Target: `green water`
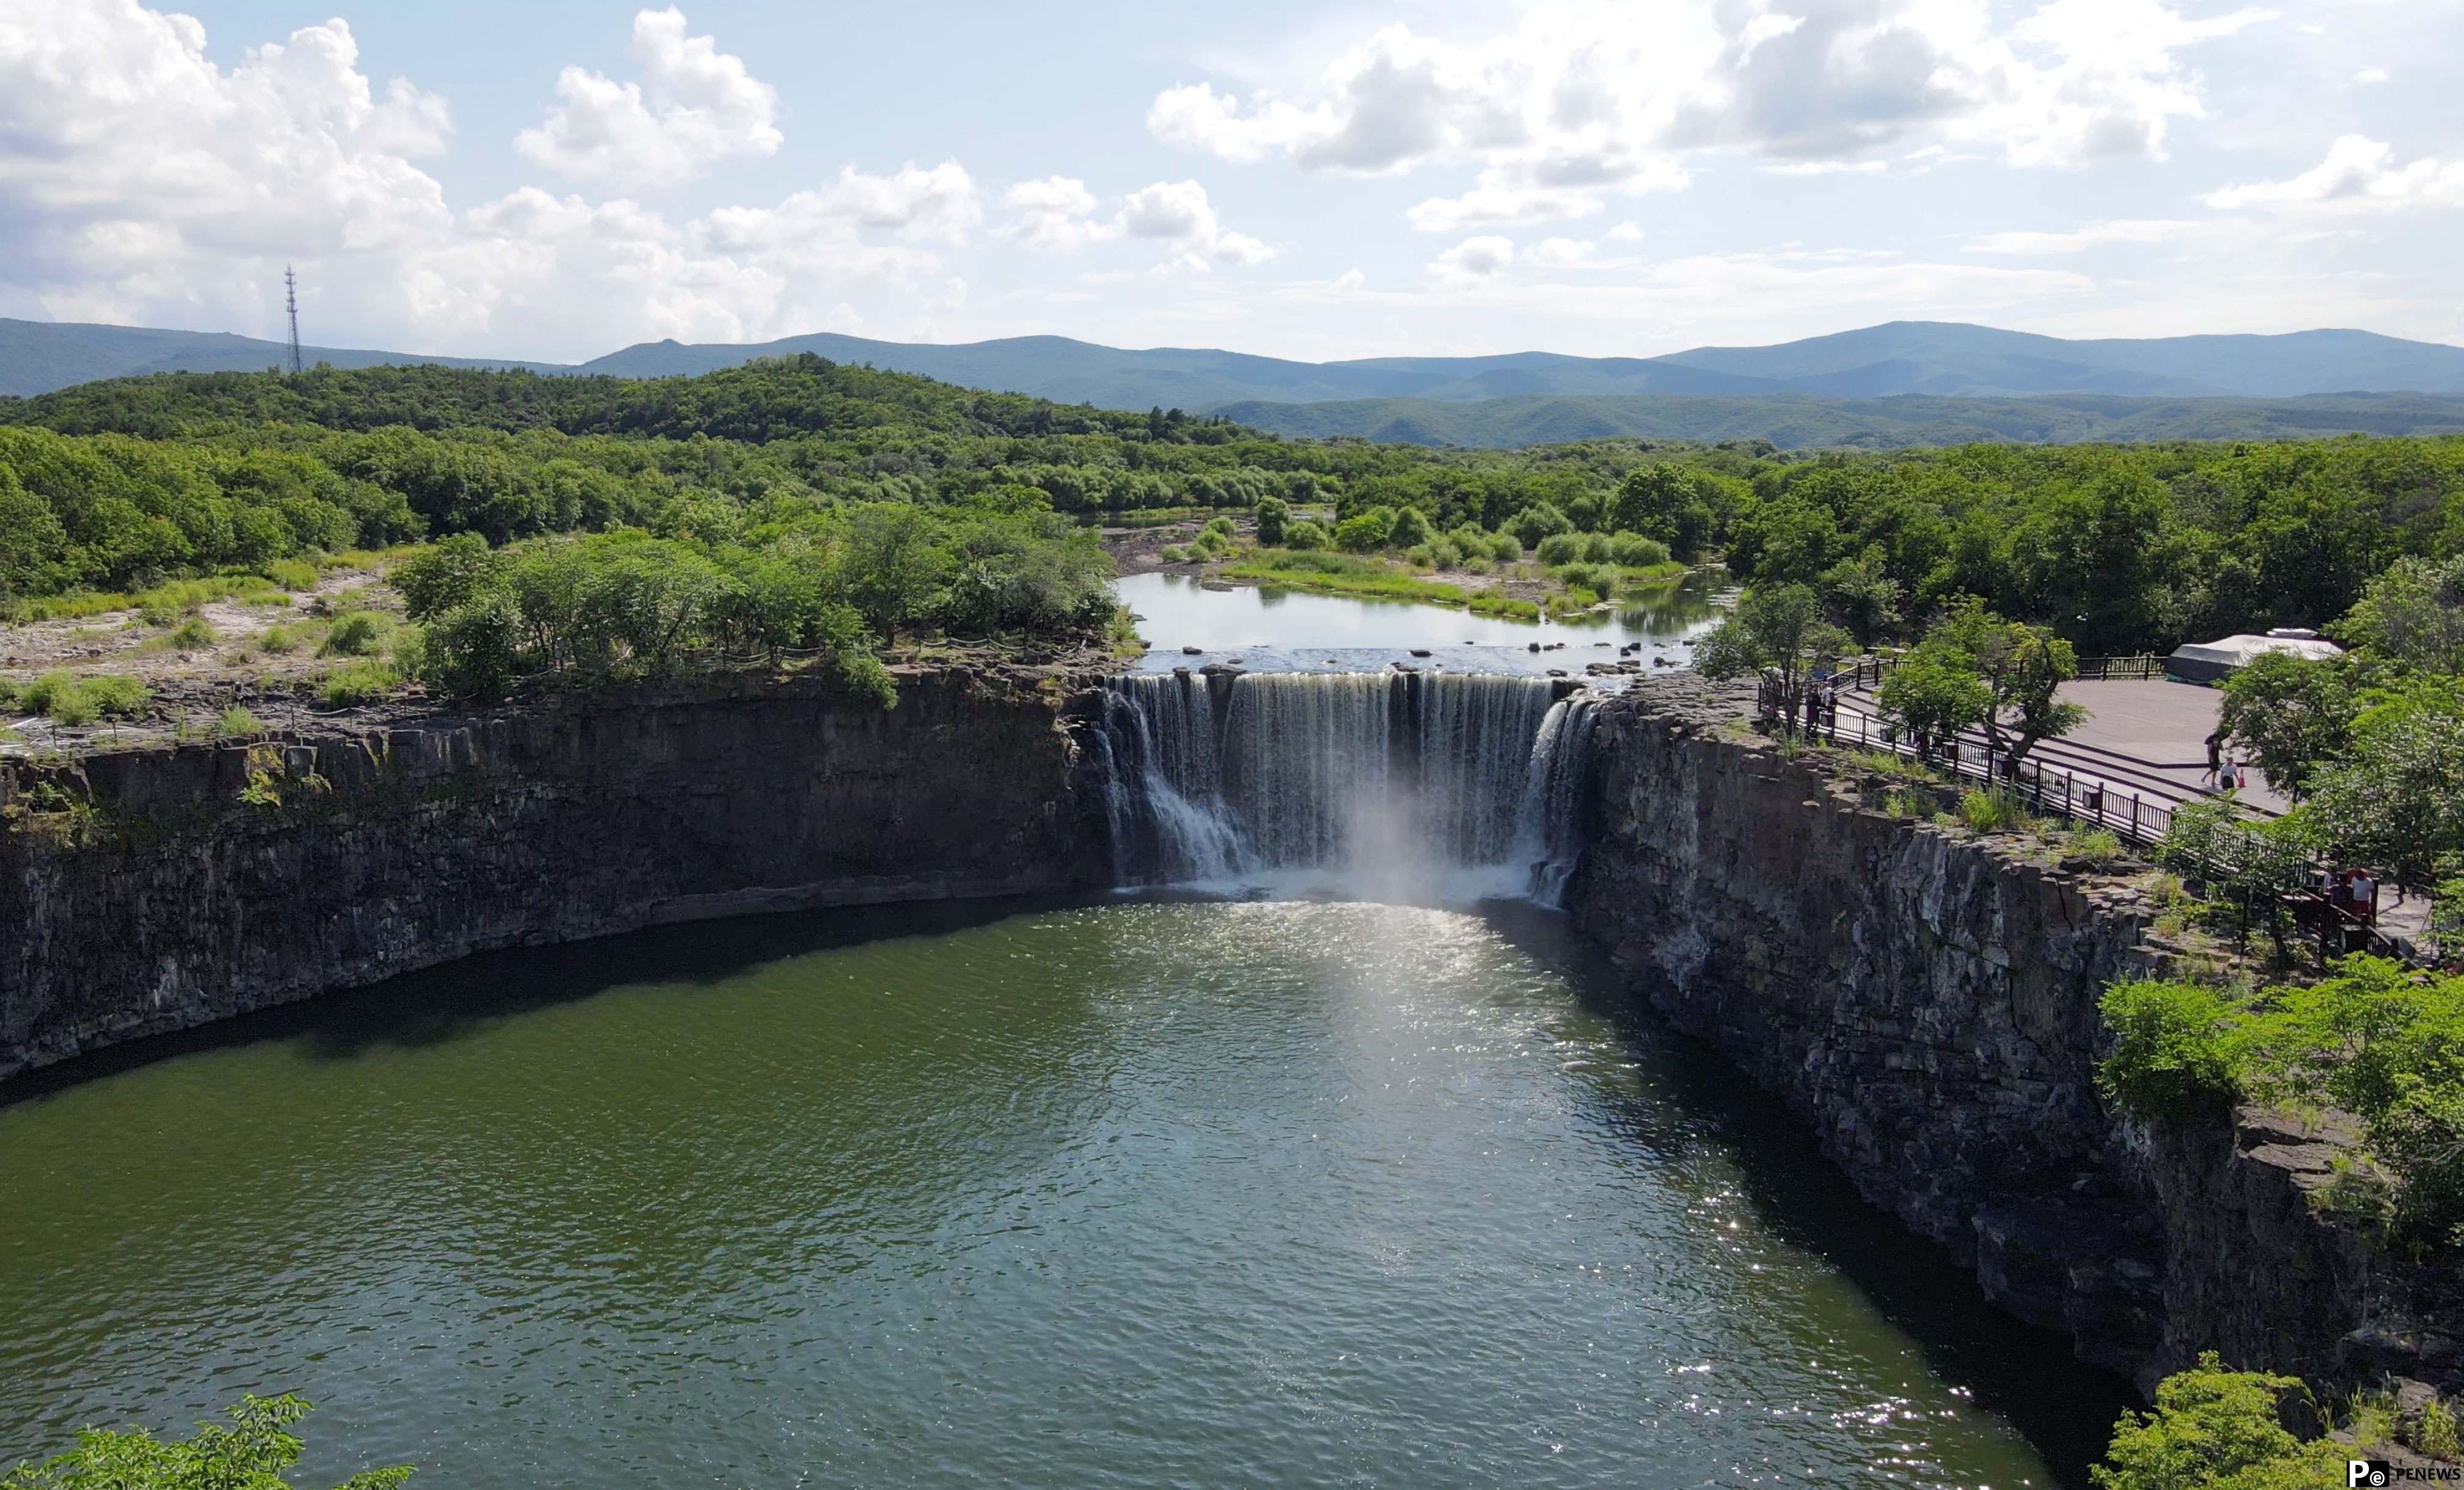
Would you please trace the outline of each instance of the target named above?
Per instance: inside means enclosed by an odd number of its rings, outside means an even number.
[[[333,1479],[364,1463],[414,1460],[430,1490],[551,1486],[2056,1484],[2073,1477],[2120,1405],[2118,1385],[2073,1367],[2057,1345],[1985,1309],[1969,1282],[1856,1201],[1802,1138],[1698,1048],[1604,1012],[1600,979],[1551,915],[1324,904],[1181,904],[866,912],[732,923],[480,960],[40,1081],[0,1112],[0,1462],[58,1445],[80,1421],[185,1423],[245,1391],[295,1390],[318,1401],[309,1466]]]

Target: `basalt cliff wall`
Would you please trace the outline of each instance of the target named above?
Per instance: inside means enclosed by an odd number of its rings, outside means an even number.
[[[438,716],[253,746],[184,744],[0,767],[0,1077],[112,1043],[383,978],[492,948],[585,938],[660,923],[773,909],[1076,889],[1110,883],[1107,843],[1064,679],[959,668],[903,678],[895,709],[846,697],[817,682],[765,680],[587,693],[469,716]]]
[[[2183,951],[2151,932],[2153,909],[2133,885],[2016,836],[1987,837],[1875,809],[1881,780],[1858,782],[1814,753],[1790,759],[1743,728],[1750,697],[1688,677],[1652,679],[1606,706],[1594,742],[1591,847],[1570,889],[1569,909],[1613,954],[1635,989],[1678,1027],[1710,1041],[1805,1122],[1863,1194],[1973,1269],[1988,1295],[2018,1316],[2071,1335],[2081,1357],[2150,1382],[2214,1348],[2233,1364],[2296,1372],[2317,1383],[2374,1383],[2388,1372],[2464,1388],[2451,1281],[2416,1274],[2320,1216],[2309,1196],[2330,1179],[2339,1135],[2252,1111],[2233,1123],[2149,1130],[2105,1109],[2093,1082],[2104,1040],[2096,1000],[2113,978],[2158,974]]]

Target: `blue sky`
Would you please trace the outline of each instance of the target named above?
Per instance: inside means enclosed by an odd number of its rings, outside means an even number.
[[[2452,285],[2464,207],[2464,0],[1695,0],[1476,6],[806,5],[194,3],[176,12],[125,0],[0,0],[0,315],[276,334],[281,266],[298,264],[313,341],[576,360],[640,340],[754,340],[821,329],[926,341],[1050,332],[1124,345],[1209,345],[1304,358],[1543,350],[1611,356],[1789,339],[1900,318],[1963,319],[2079,337],[2343,326],[2464,343],[2464,303]]]

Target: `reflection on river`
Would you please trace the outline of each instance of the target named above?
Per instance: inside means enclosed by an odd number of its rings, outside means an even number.
[[[319,1403],[301,1483],[331,1484],[359,1463],[414,1461],[434,1490],[594,1486],[1641,1486],[2048,1484],[2073,1476],[2119,1405],[2119,1387],[1983,1304],[1972,1282],[1858,1201],[1801,1134],[1699,1048],[1609,1013],[1607,979],[1554,915],[1343,903],[1133,903],[825,911],[491,956],[39,1078],[0,1109],[0,1464],[61,1442],[82,1421],[186,1424],[246,1391],[296,1390]]]
[[[1618,646],[1633,643],[1645,671],[1658,660],[1683,666],[1691,649],[1684,644],[1709,626],[1716,578],[1698,573],[1625,600],[1619,610],[1563,622],[1521,622],[1452,608],[1243,585],[1210,589],[1186,576],[1153,573],[1124,578],[1115,583],[1122,600],[1139,618],[1139,633],[1151,646],[1142,666],[1153,670],[1230,661],[1259,670],[1375,670],[1397,659],[1462,670],[1536,672],[1558,668],[1579,675],[1587,662],[1616,659]],[[1431,652],[1427,660],[1409,657],[1414,648]]]

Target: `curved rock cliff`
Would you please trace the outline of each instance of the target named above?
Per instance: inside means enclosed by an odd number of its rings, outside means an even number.
[[[1082,755],[1059,681],[958,669],[903,679],[896,709],[844,698],[816,683],[754,681],[578,694],[520,708],[254,747],[201,744],[101,754],[74,762],[0,765],[0,1076],[111,1043],[378,979],[491,948],[596,936],[662,922],[805,907],[1071,889],[1110,883],[1103,822],[1081,810]]]
[[[2149,932],[2150,909],[2129,884],[2055,862],[2041,845],[1919,823],[1870,809],[1811,756],[1789,759],[1743,728],[1751,695],[1687,677],[1651,680],[1603,707],[1593,748],[1592,843],[1567,902],[1581,926],[1610,948],[1637,992],[1680,1028],[1711,1041],[1803,1120],[1866,1196],[1974,1269],[1987,1295],[2024,1319],[2072,1335],[2080,1357],[2151,1381],[2214,1348],[2233,1361],[2331,1382],[2375,1381],[2386,1371],[2440,1380],[2456,1365],[2435,1286],[2390,1264],[2307,1204],[2327,1175],[2333,1146],[2256,1111],[2211,1129],[2146,1131],[2104,1110],[2092,1080],[2103,1037],[2096,1000],[2113,978],[2155,973],[2175,952]]]

